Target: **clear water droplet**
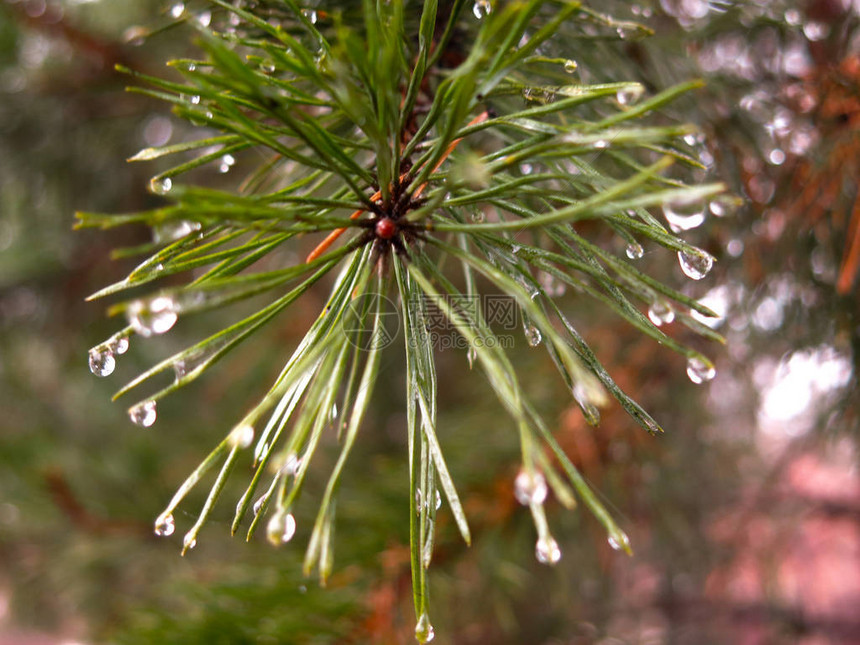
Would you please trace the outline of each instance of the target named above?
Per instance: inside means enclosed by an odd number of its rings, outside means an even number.
[[[416,488],[415,497],[415,502],[416,514],[420,515],[423,505],[423,494],[421,488]]]
[[[569,59],[564,62],[564,69],[566,73],[572,74],[577,71],[578,65],[576,61]]]
[[[154,193],[160,195],[167,194],[172,188],[172,179],[168,177],[153,177],[150,182],[150,190]]]
[[[198,24],[202,27],[208,27],[211,22],[212,15],[210,11],[202,11],[196,15],[195,19]]]
[[[628,536],[624,532],[619,530],[619,531],[613,533],[608,536],[608,543],[613,550],[629,550],[630,546],[630,541]]]
[[[185,220],[173,220],[160,223],[153,227],[153,241],[157,244],[161,244],[175,241],[185,237],[202,228],[200,222]]]
[[[811,21],[804,24],[802,29],[804,34],[809,40],[814,42],[825,39],[828,35],[830,31],[830,26],[823,22],[817,22]]]
[[[722,217],[733,214],[737,209],[740,201],[729,196],[723,196],[712,200],[709,205],[709,211],[718,217]]]
[[[178,316],[173,299],[167,296],[158,296],[147,302],[138,300],[130,303],[126,311],[127,318],[137,334],[146,337],[167,332],[176,323]]]
[[[477,348],[471,345],[467,351],[467,358],[469,365],[470,371],[473,367],[474,362],[477,358]]]
[[[295,534],[296,528],[296,522],[293,515],[281,509],[272,516],[268,523],[266,532],[268,541],[275,546],[280,546],[290,541]]]
[[[539,329],[534,325],[530,323],[524,322],[524,333],[527,341],[530,347],[535,347],[541,344],[542,339],[542,335]]]
[[[683,140],[688,146],[693,147],[700,145],[704,142],[704,138],[703,134],[699,133],[691,133],[684,135]]]
[[[786,159],[786,155],[784,151],[778,148],[775,148],[769,152],[768,159],[769,163],[773,165],[782,165]]]
[[[640,99],[644,92],[644,87],[641,85],[636,85],[623,88],[617,91],[616,96],[616,101],[620,106],[625,107],[635,104]]]
[[[626,250],[626,254],[628,258],[633,260],[640,259],[644,256],[644,249],[641,244],[633,242],[627,245]]]
[[[435,631],[431,623],[427,613],[423,613],[418,619],[415,630],[415,636],[419,643],[429,643],[435,638]]]
[[[709,254],[703,251],[692,253],[679,252],[678,253],[679,263],[684,273],[693,280],[702,280],[709,272],[713,266],[714,258]]]
[[[479,20],[489,15],[492,11],[492,5],[490,0],[476,0],[473,5],[473,15]]]
[[[172,18],[177,19],[181,17],[185,11],[185,6],[183,2],[175,2],[169,9],[169,13]]]
[[[183,551],[194,549],[197,544],[196,534],[193,532],[188,532],[183,539]]]
[[[194,63],[188,63],[186,67],[187,71],[191,71],[192,72],[196,71],[196,64]]]
[[[533,173],[534,169],[533,165],[529,163],[524,163],[520,165],[520,170],[523,175],[527,175]]]
[[[716,375],[716,370],[714,366],[708,362],[697,357],[690,357],[687,363],[687,367],[686,371],[689,378],[694,384],[700,384],[712,380]]]
[[[174,517],[171,513],[159,516],[155,521],[154,530],[155,535],[162,537],[166,537],[172,535],[175,530],[175,522]]]
[[[442,500],[441,494],[440,494],[439,490],[436,490],[435,499],[435,509],[438,510],[441,508]]]
[[[219,172],[223,174],[229,172],[232,167],[236,162],[234,156],[227,154],[222,157],[221,162],[219,166]]]
[[[95,375],[101,377],[109,376],[114,370],[116,366],[116,360],[113,352],[110,347],[103,346],[99,346],[89,350],[88,361],[90,371]]]
[[[477,223],[481,223],[485,221],[485,215],[483,210],[479,207],[475,207],[470,210],[470,218],[472,222]]]
[[[600,150],[605,149],[609,146],[609,142],[605,140],[601,139],[602,140],[598,140],[593,143],[593,147]]]
[[[294,476],[298,471],[301,464],[301,460],[294,453],[290,453],[285,459],[282,469],[283,474],[287,476]]]
[[[536,471],[530,472],[525,469],[521,469],[516,478],[514,484],[514,491],[517,501],[522,505],[527,506],[531,504],[542,505],[546,499],[548,493],[548,489],[545,478],[540,472]]]
[[[157,416],[156,403],[153,399],[137,404],[127,411],[132,422],[139,426],[146,428],[151,426],[155,423]]]
[[[597,407],[593,401],[586,386],[583,383],[579,382],[573,385],[572,390],[572,395],[580,407],[586,420],[589,425],[596,426],[600,423],[600,413]]]
[[[742,240],[734,238],[727,242],[726,246],[726,250],[728,254],[732,257],[739,257],[742,253],[744,249],[744,244]]]
[[[190,101],[193,105],[199,105],[201,98],[199,95],[195,95],[191,96]]]
[[[562,553],[559,546],[555,539],[549,536],[537,540],[535,552],[537,561],[543,564],[554,565],[560,561]]]
[[[128,337],[124,335],[117,337],[113,346],[114,350],[116,354],[121,355],[127,352],[129,348],[130,343]]]
[[[649,319],[658,327],[664,324],[669,324],[673,322],[675,318],[675,312],[669,303],[664,300],[655,300],[649,308],[648,313]]]
[[[266,502],[267,494],[264,494],[258,498],[254,503],[252,507],[252,511],[255,516],[259,514],[263,506]]]
[[[312,24],[316,24],[318,19],[318,12],[313,9],[302,9],[302,13]]]
[[[671,201],[663,205],[664,216],[669,224],[672,231],[676,233],[693,229],[699,227],[705,220],[705,214],[704,205],[701,200],[678,200],[676,201]]]
[[[244,424],[234,428],[231,432],[229,438],[230,443],[234,446],[241,449],[246,449],[252,444],[255,434],[254,427],[248,424]]]

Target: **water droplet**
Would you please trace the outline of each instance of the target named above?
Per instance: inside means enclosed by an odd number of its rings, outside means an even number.
[[[113,352],[110,347],[103,346],[99,346],[89,350],[88,362],[90,371],[95,375],[101,377],[109,376],[114,370],[116,366],[116,361]]]
[[[191,71],[192,72],[196,71],[196,64],[194,63],[188,63],[186,67],[187,71]]]
[[[549,536],[537,540],[535,553],[538,561],[543,564],[554,565],[561,559],[561,551],[559,546],[555,539]]]
[[[784,151],[778,148],[773,148],[775,149],[771,150],[768,156],[768,161],[773,165],[782,165],[786,159],[786,155]]]
[[[704,135],[701,133],[691,133],[684,135],[683,140],[688,146],[693,147],[700,145],[704,143]]]
[[[246,449],[252,444],[255,434],[254,427],[248,424],[244,424],[234,428],[229,435],[229,441],[234,446],[241,449]]]
[[[423,494],[421,489],[417,487],[415,494],[415,502],[416,514],[420,515],[423,505]]]
[[[542,342],[542,335],[539,329],[534,325],[530,323],[524,322],[524,333],[527,341],[530,347],[536,347]]]
[[[586,420],[589,425],[596,426],[600,423],[600,412],[590,396],[588,389],[582,382],[576,382],[572,388],[572,395],[580,407]]]
[[[126,311],[127,317],[135,332],[144,337],[149,337],[155,334],[161,334],[167,332],[175,323],[178,317],[173,299],[167,296],[158,296],[147,302],[138,300],[130,303]]]
[[[184,536],[183,541],[183,552],[195,548],[197,544],[196,534],[190,531]]]
[[[641,85],[635,85],[633,86],[626,87],[617,91],[616,96],[616,100],[619,105],[623,107],[629,106],[635,104],[641,97],[644,91],[644,87]]]
[[[210,11],[201,11],[195,18],[196,22],[202,27],[208,27],[210,24],[212,15]]]
[[[655,300],[649,308],[648,312],[648,316],[653,323],[658,327],[664,324],[669,324],[673,322],[675,318],[675,312],[669,303],[664,300]]]
[[[167,513],[169,514],[159,516],[155,521],[154,530],[155,535],[162,537],[166,537],[172,535],[175,530],[175,522],[173,514]]]
[[[168,177],[153,177],[150,182],[150,190],[156,194],[163,195],[169,192],[172,188],[172,180]]]
[[[185,6],[183,2],[175,2],[169,9],[169,13],[172,18],[177,19],[181,17],[185,11]]]
[[[302,13],[312,24],[316,24],[318,19],[318,11],[311,9],[302,9]]]
[[[684,273],[693,280],[702,280],[709,272],[713,266],[714,258],[709,254],[703,251],[688,253],[678,251],[678,256],[680,265]]]
[[[185,220],[172,220],[163,222],[153,227],[153,241],[157,244],[161,244],[175,241],[185,237],[202,228],[200,222]]]
[[[222,157],[221,162],[219,166],[219,172],[223,173],[227,173],[236,162],[234,156],[227,154]]]
[[[712,200],[709,205],[709,209],[716,217],[722,217],[733,214],[737,209],[739,205],[739,200],[728,196],[724,196]]]
[[[264,494],[258,498],[254,503],[252,507],[252,512],[253,510],[254,515],[259,515],[260,512],[267,499],[267,494]]]
[[[279,546],[288,542],[293,538],[296,530],[296,522],[294,517],[291,513],[287,513],[282,509],[276,512],[269,521],[267,525],[267,538],[270,543],[275,546]]]
[[[427,643],[432,641],[435,636],[435,631],[430,621],[428,614],[425,612],[420,616],[415,629],[415,636],[419,643]]]
[[[467,351],[467,358],[469,365],[470,370],[472,369],[474,362],[477,358],[477,348],[471,345]]]
[[[684,200],[670,201],[662,206],[664,215],[672,231],[676,233],[693,229],[701,225],[705,220],[704,203],[699,200]]]
[[[608,543],[613,550],[623,550],[628,551],[630,548],[630,541],[628,536],[624,532],[619,530],[613,533],[608,536]]]
[[[293,453],[290,453],[285,459],[284,464],[282,467],[282,473],[287,476],[294,476],[298,471],[301,464],[301,460]]]
[[[199,95],[194,95],[190,98],[190,102],[194,105],[199,105],[201,98]]]
[[[440,494],[439,490],[436,490],[435,503],[435,509],[438,510],[441,508],[442,500],[441,494]]]
[[[626,250],[626,254],[628,258],[633,260],[640,259],[644,256],[644,249],[641,244],[633,242],[627,245]]]
[[[487,16],[491,13],[492,9],[492,5],[490,0],[476,0],[473,6],[473,15],[479,20]]]
[[[127,411],[132,422],[139,426],[146,428],[151,426],[155,423],[157,416],[156,403],[153,399],[137,404]]]
[[[475,207],[470,210],[470,218],[472,222],[477,223],[481,223],[485,221],[485,215],[483,210],[479,207]]]
[[[802,29],[805,36],[811,41],[817,41],[825,39],[830,31],[830,27],[826,23],[820,22],[811,22],[805,23]]]
[[[732,257],[739,257],[742,253],[744,249],[744,244],[742,240],[734,238],[727,242],[726,246],[726,250],[728,254]]]
[[[708,362],[698,357],[690,357],[687,363],[687,367],[686,371],[689,378],[694,384],[700,384],[712,380],[716,375],[716,370],[714,366]]]
[[[274,63],[270,61],[265,62],[261,63],[260,67],[263,72],[268,74],[275,73],[276,67]]]
[[[595,149],[599,149],[600,150],[605,149],[609,146],[609,142],[605,140],[601,139],[596,141],[592,144]]]
[[[521,469],[514,482],[514,488],[515,496],[518,502],[525,506],[532,504],[538,505],[543,504],[547,497],[548,489],[544,476],[539,471],[530,472],[525,469]]]
[[[116,354],[121,355],[127,352],[130,344],[127,336],[123,335],[117,337],[113,346]]]
[[[520,170],[523,175],[527,175],[532,173],[534,169],[532,164],[526,163],[524,163],[520,165]]]
[[[564,62],[564,69],[566,73],[572,74],[577,71],[578,65],[576,61],[569,59]]]

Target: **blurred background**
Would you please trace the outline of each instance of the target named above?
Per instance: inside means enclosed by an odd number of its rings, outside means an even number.
[[[443,509],[431,581],[433,620],[440,643],[603,643],[860,643],[860,475],[858,471],[860,198],[860,3],[854,0],[736,2],[665,0],[651,3],[601,3],[608,12],[647,23],[657,34],[647,41],[582,40],[578,72],[583,81],[640,80],[652,91],[698,75],[708,87],[679,101],[667,117],[700,125],[699,158],[745,202],[734,212],[715,205],[675,224],[719,259],[708,279],[689,284],[668,251],[646,247],[643,268],[704,301],[723,316],[712,324],[729,339],[727,346],[701,345],[718,365],[717,379],[702,387],[689,382],[683,361],[574,294],[566,297],[581,331],[616,378],[667,430],[660,438],[646,436],[618,406],[605,410],[600,428],[587,427],[544,354],[521,342],[513,354],[563,446],[604,498],[632,539],[634,558],[613,551],[593,518],[548,504],[549,519],[564,555],[554,569],[535,562],[532,520],[512,497],[519,445],[482,375],[468,370],[465,352],[440,352],[439,435],[472,523],[474,544],[466,549]],[[160,404],[158,424],[145,431],[129,423],[124,403],[109,400],[120,384],[202,335],[204,326],[237,319],[229,310],[203,320],[182,320],[171,334],[149,342],[135,338],[110,379],[96,379],[87,368],[87,351],[122,326],[86,295],[125,276],[135,259],[111,259],[111,249],[147,243],[148,229],[72,232],[74,210],[122,212],[151,207],[158,199],[145,190],[154,165],[122,163],[141,148],[199,136],[155,100],[123,92],[129,80],[113,71],[117,63],[160,75],[168,58],[193,52],[187,28],[171,26],[178,14],[206,21],[206,6],[148,0],[1,0],[0,5],[0,619],[0,645],[131,643],[409,643],[413,630],[409,568],[402,358],[399,346],[390,350],[373,406],[341,489],[334,575],[326,589],[301,576],[301,562],[314,510],[312,498],[298,505],[298,536],[282,549],[229,537],[230,508],[223,502],[193,553],[179,557],[182,529],[170,538],[155,538],[151,524],[179,484],[278,372],[293,345],[317,314],[325,293],[312,293],[204,379]],[[201,181],[231,186],[243,169],[221,166],[201,175]],[[190,526],[205,490],[180,507],[177,523]],[[236,475],[223,500],[236,499],[244,479]]]

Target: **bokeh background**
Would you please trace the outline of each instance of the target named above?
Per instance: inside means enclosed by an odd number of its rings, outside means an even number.
[[[513,355],[561,443],[616,514],[634,544],[634,558],[615,553],[588,513],[547,509],[564,557],[554,569],[535,562],[532,521],[512,496],[519,446],[481,374],[468,371],[465,352],[440,352],[440,439],[470,515],[475,544],[464,548],[443,510],[431,578],[434,626],[440,643],[746,643],[860,644],[860,475],[858,467],[860,198],[860,4],[856,0],[735,2],[663,0],[652,3],[601,3],[613,13],[646,22],[657,34],[644,42],[594,40],[573,45],[582,80],[641,80],[651,91],[699,75],[708,87],[678,102],[667,117],[700,125],[699,158],[745,202],[734,213],[715,207],[686,222],[688,237],[720,260],[706,280],[689,284],[669,253],[650,247],[641,261],[649,271],[703,299],[723,316],[715,325],[729,344],[701,346],[716,361],[719,376],[706,387],[691,384],[679,359],[587,302],[566,296],[581,330],[614,376],[668,431],[660,438],[647,437],[618,407],[605,410],[600,428],[585,425],[543,354],[520,342]],[[141,148],[198,136],[156,101],[124,92],[128,79],[113,71],[116,63],[162,75],[166,59],[193,51],[189,29],[175,25],[171,13],[205,20],[206,5],[140,0],[1,0],[0,19],[0,644],[191,643],[409,643],[413,628],[409,574],[402,358],[399,347],[389,350],[380,386],[341,489],[334,575],[326,589],[300,575],[301,560],[313,511],[312,493],[297,509],[298,535],[284,548],[229,538],[230,508],[219,508],[194,552],[180,558],[181,528],[172,538],[155,538],[151,524],[176,487],[277,373],[291,348],[317,314],[325,293],[311,293],[206,378],[160,405],[158,424],[145,431],[129,423],[123,403],[109,400],[120,384],[235,313],[180,322],[172,333],[151,341],[135,339],[112,377],[98,380],[87,371],[87,351],[119,328],[102,303],[84,303],[84,296],[123,277],[136,261],[111,257],[111,249],[146,243],[150,231],[72,232],[74,210],[125,212],[158,203],[146,190],[153,166],[122,162]],[[237,182],[243,168],[214,167],[199,177],[218,186]],[[190,526],[199,496],[182,506],[176,522]]]

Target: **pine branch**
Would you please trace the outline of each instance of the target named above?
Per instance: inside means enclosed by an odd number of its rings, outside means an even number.
[[[276,546],[292,540],[296,524],[291,512],[324,436],[336,434],[340,451],[322,497],[303,565],[306,575],[316,568],[324,584],[333,564],[336,495],[347,459],[357,440],[387,346],[385,305],[392,298],[404,327],[410,480],[409,505],[416,634],[421,643],[432,639],[426,570],[432,558],[436,516],[443,494],[465,542],[471,541],[469,526],[438,435],[436,369],[431,328],[438,312],[467,343],[469,363],[476,362],[516,426],[524,463],[515,483],[517,499],[533,513],[537,559],[552,565],[562,556],[543,509],[549,489],[569,509],[580,500],[606,528],[611,545],[630,553],[629,541],[560,447],[528,397],[487,310],[475,305],[483,295],[504,295],[522,324],[528,345],[544,347],[589,423],[596,424],[611,394],[648,433],[662,431],[656,421],[617,386],[571,318],[564,288],[595,299],[644,334],[687,358],[691,378],[698,383],[714,376],[709,359],[659,329],[675,316],[696,333],[721,342],[721,338],[685,312],[713,316],[709,309],[634,267],[646,244],[674,252],[688,277],[705,277],[714,259],[665,227],[656,211],[712,200],[724,190],[720,184],[688,185],[665,174],[669,166],[701,167],[684,142],[696,129],[655,119],[675,97],[701,84],[685,83],[638,102],[645,89],[636,82],[582,84],[571,58],[540,53],[599,35],[645,36],[647,28],[598,14],[576,3],[539,2],[464,5],[365,4],[351,9],[302,10],[292,2],[260,2],[248,11],[217,0],[211,26],[196,25],[202,59],[173,61],[182,83],[126,71],[141,83],[132,90],[169,101],[176,114],[208,129],[198,140],[143,150],[130,161],[148,161],[179,155],[180,162],[154,176],[151,188],[167,202],[152,210],[117,216],[80,212],[78,226],[107,228],[132,223],[149,224],[156,235],[146,258],[125,279],[90,296],[99,299],[181,274],[185,283],[111,306],[110,313],[126,315],[129,325],[90,353],[90,366],[100,377],[110,374],[131,337],[165,334],[180,317],[267,294],[267,306],[159,363],[120,389],[118,398],[172,368],[175,382],[129,408],[131,419],[146,428],[156,421],[157,401],[196,379],[333,271],[339,273],[325,306],[263,398],[239,420],[181,487],[156,522],[156,534],[172,534],[175,509],[210,470],[221,468],[196,522],[185,535],[183,553],[193,548],[234,466],[253,445],[253,476],[237,507],[231,530],[237,532],[251,509],[249,540],[269,511],[265,534]],[[238,190],[218,190],[177,182],[191,170],[212,165],[253,167]],[[263,271],[312,234],[327,234],[305,261]],[[607,236],[627,246],[620,257]]]

